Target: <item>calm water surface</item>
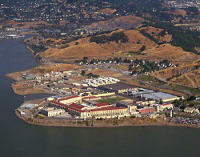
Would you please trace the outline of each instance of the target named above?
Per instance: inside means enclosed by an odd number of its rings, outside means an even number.
[[[23,100],[23,96],[18,96],[13,93],[10,87],[12,81],[4,77],[5,74],[16,71],[24,70],[38,65],[36,61],[32,58],[31,54],[20,40],[6,40],[0,43],[0,120],[0,157],[59,157],[108,157],[106,156],[112,157],[166,157],[200,157],[200,129],[168,127],[138,127],[110,128],[95,129],[77,128],[55,128],[35,126],[31,126],[24,123],[17,118],[13,112],[20,104]],[[41,95],[27,96],[31,99],[38,97],[41,97]]]

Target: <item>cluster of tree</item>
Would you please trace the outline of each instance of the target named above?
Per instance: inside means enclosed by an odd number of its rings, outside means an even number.
[[[180,107],[181,106],[183,102],[182,101],[184,100],[181,99],[179,100],[175,100],[173,103],[175,107]]]
[[[86,74],[86,71],[84,70],[82,70],[81,73],[82,76],[87,76],[89,78],[96,78],[101,77],[99,75],[91,73]]]
[[[141,50],[135,51],[130,51],[127,53],[131,54],[140,55],[144,55],[144,53],[142,53],[145,49],[146,51],[146,46],[144,45],[139,49]],[[139,40],[138,43],[139,45]]]
[[[184,30],[180,27],[176,27],[171,24],[163,22],[158,22],[152,21],[154,22],[145,23],[145,25],[150,26],[156,27],[164,29],[165,32],[167,32],[173,36],[173,40],[171,42],[172,45],[181,47],[183,50],[192,52],[198,54],[200,54],[200,52],[199,52],[194,48],[199,47],[200,47],[199,36],[200,36],[200,32],[197,32],[188,30]]]
[[[166,36],[166,31],[164,30],[163,30],[158,34],[163,37],[165,34]]]
[[[67,44],[63,45],[59,48],[62,49],[69,47],[69,45]]]
[[[152,72],[160,70],[171,66],[171,64],[168,60],[164,60],[159,63],[153,61],[145,60],[140,60],[136,59],[134,62],[129,65],[129,71],[132,71],[132,75],[145,73],[146,72]]]
[[[118,32],[114,33],[110,36],[102,35],[98,36],[94,36],[90,38],[90,42],[96,42],[98,44],[103,44],[108,42],[115,41],[117,44],[120,40],[121,43],[125,43],[129,41],[128,36],[123,32]]]
[[[145,50],[146,48],[146,46],[144,44],[140,49],[141,52]]]
[[[75,63],[77,64],[81,63],[86,64],[96,64],[100,62],[103,63],[111,63],[109,62],[118,64],[121,63],[131,63],[131,60],[127,58],[124,58],[124,59],[120,57],[111,58],[105,59],[107,60],[93,59],[89,60],[88,57],[83,57],[83,59],[81,60],[76,60]]]
[[[147,34],[145,30],[141,30],[140,33],[144,35],[146,37],[158,44],[159,43],[157,39],[156,39],[151,35],[148,33]]]
[[[179,108],[183,110],[187,107],[193,107],[194,106],[192,102],[196,100],[196,97],[195,96],[191,96],[186,99],[182,99],[176,100],[172,102],[174,105],[174,106]],[[198,108],[200,109],[199,105]]]
[[[165,80],[169,81],[172,80],[173,78],[177,78],[182,75],[178,73],[178,74],[173,75]]]
[[[34,44],[29,47],[34,51],[34,55],[35,55],[40,52],[42,52],[48,49],[44,46],[42,45],[36,45]]]
[[[106,60],[104,60],[104,62],[109,63],[109,62],[114,63],[118,63],[116,64],[123,63],[131,63],[132,61],[131,60],[127,58],[116,57],[114,58],[109,58]]]
[[[96,78],[101,77],[99,75],[91,73],[89,73],[85,75],[89,78]]]

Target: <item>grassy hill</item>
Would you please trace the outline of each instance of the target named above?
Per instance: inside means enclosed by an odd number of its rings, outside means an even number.
[[[190,62],[186,64],[181,65],[177,67],[174,67],[159,71],[152,75],[158,78],[162,79],[175,83],[190,87],[195,88],[200,88],[200,62],[198,61],[194,61],[196,62]]]
[[[107,36],[112,36],[112,34],[117,32],[121,32],[123,31],[128,37],[128,42],[124,43],[119,42],[117,43],[114,41],[107,42],[103,44],[98,44],[95,42],[90,42],[91,37],[88,37],[77,40],[70,43],[69,42],[69,47],[63,49],[55,48],[51,48],[41,54],[42,57],[52,59],[68,59],[74,60],[83,58],[85,56],[93,58],[93,57],[100,58],[117,56],[121,56],[123,51],[124,52],[135,51],[139,51],[144,44],[147,48],[151,48],[157,45],[154,42],[147,38],[138,31],[136,30],[130,30],[126,31],[122,30],[118,30],[108,34],[103,34]]]
[[[166,32],[160,33],[164,30],[158,28],[152,27],[139,27],[141,28],[130,30],[119,30],[95,36],[82,38],[69,43],[67,48],[62,48],[63,46],[48,49],[48,50],[39,54],[44,58],[47,58],[51,60],[64,60],[73,61],[78,59],[82,59],[85,56],[92,58],[100,58],[121,57],[126,57],[130,55],[133,59],[136,58],[143,58],[157,60],[167,59],[179,61],[182,60],[193,60],[199,57],[192,53],[184,51],[179,47],[173,46],[167,42],[171,42],[172,36]],[[117,40],[112,40],[113,34],[122,33],[129,39],[125,43],[122,39]],[[96,40],[90,40],[95,39],[101,40],[104,42],[96,42]],[[151,37],[155,38],[158,42],[151,40]],[[145,34],[141,33],[141,30],[145,31]],[[162,44],[163,41],[166,44]]]

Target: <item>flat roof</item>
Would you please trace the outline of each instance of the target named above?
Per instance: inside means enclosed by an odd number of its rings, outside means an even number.
[[[150,101],[154,100],[155,99],[150,99],[152,98],[137,96],[139,97],[134,97],[133,100],[134,102],[143,101],[143,102]]]
[[[28,104],[24,104],[20,107],[25,108],[31,108],[35,107],[35,104],[29,103]]]
[[[172,95],[167,93],[159,92],[155,92],[153,93],[147,94],[143,94],[143,97],[147,97],[148,98],[157,100],[164,99],[178,98],[178,96]]]
[[[68,99],[78,98],[80,96],[72,96],[70,97],[61,98],[57,101],[70,100]]]

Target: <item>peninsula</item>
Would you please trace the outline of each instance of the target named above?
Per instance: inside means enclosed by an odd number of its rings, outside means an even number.
[[[67,3],[59,1],[55,4],[50,2],[38,2],[36,7],[29,7],[29,13],[34,14],[34,18],[30,16],[25,16],[27,3],[15,6],[16,18],[14,13],[12,18],[8,20],[4,10],[8,7],[6,3],[0,7],[0,38],[13,38],[24,37],[26,33],[35,35],[24,40],[24,42],[35,58],[40,64],[39,66],[23,71],[11,73],[6,76],[16,81],[11,85],[14,93],[21,95],[47,93],[52,96],[37,100],[26,101],[19,107],[15,110],[16,115],[21,119],[29,124],[48,126],[83,127],[108,127],[131,126],[147,126],[151,125],[168,126],[175,126],[200,127],[200,48],[198,23],[194,24],[199,18],[199,5],[194,6],[195,2],[187,3],[177,1],[176,3],[184,3],[180,6],[186,6],[190,5],[190,7],[177,8],[176,4],[166,1],[138,1],[137,4],[132,1],[127,0],[119,3],[114,0],[111,2],[71,1]],[[38,9],[39,6],[45,6],[44,10]],[[56,6],[58,11],[54,12]],[[46,8],[51,8],[50,11]]]

